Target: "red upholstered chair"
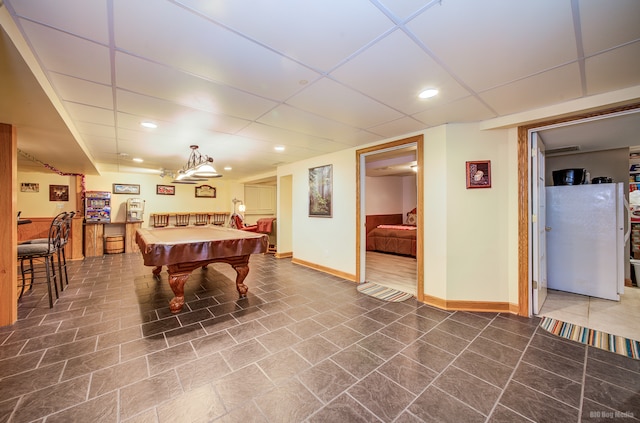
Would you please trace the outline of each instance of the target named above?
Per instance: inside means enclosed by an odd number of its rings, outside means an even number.
[[[257,230],[257,225],[246,226],[243,221],[242,217],[241,216],[237,214],[233,214],[231,217],[231,225],[233,228],[242,230],[247,231],[256,232]]]

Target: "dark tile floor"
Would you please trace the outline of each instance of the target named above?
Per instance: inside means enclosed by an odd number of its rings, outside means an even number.
[[[447,312],[415,302],[387,303],[359,294],[353,283],[266,255],[253,255],[247,284],[250,288],[248,298],[238,300],[234,285],[235,272],[226,263],[195,271],[187,284],[187,303],[182,313],[171,316],[167,304],[172,295],[164,272],[157,282],[138,254],[117,254],[70,263],[71,281],[51,310],[43,287],[38,285],[20,301],[18,323],[0,329],[0,422],[401,422],[524,422],[637,421],[640,417],[640,362],[554,337],[538,327],[538,320],[493,313]]]

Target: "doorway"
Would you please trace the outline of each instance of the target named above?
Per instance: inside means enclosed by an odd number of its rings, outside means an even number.
[[[535,250],[534,245],[539,234],[535,229],[537,204],[540,199],[534,176],[540,167],[544,172],[544,162],[542,166],[532,159],[532,148],[535,143],[535,138],[540,131],[551,128],[562,128],[586,122],[592,122],[597,119],[605,121],[610,118],[640,111],[640,104],[636,104],[605,111],[572,117],[560,120],[545,122],[519,128],[518,139],[519,149],[519,176],[521,181],[526,178],[525,184],[520,186],[520,217],[527,217],[521,221],[519,231],[520,231],[521,263],[527,263],[527,267],[521,267],[519,271],[520,314],[526,316],[537,314],[533,302],[536,292],[534,272],[536,267],[540,265],[540,253]],[[556,292],[551,292],[549,297],[554,303],[552,308],[564,307],[569,308],[579,303],[588,311],[589,298],[575,294],[567,294]],[[541,303],[538,308],[542,310],[542,314],[547,314],[550,308]],[[610,148],[623,147],[623,145],[606,145]],[[528,187],[527,192],[523,192],[522,187]],[[593,302],[607,301],[597,299]],[[575,321],[577,322],[569,322],[579,324],[584,322]],[[558,302],[563,302],[559,307]],[[627,148],[632,144],[626,144]],[[537,165],[538,169],[533,169]]]
[[[356,201],[356,219],[357,225],[356,238],[356,282],[365,282],[368,278],[367,274],[376,271],[371,266],[367,267],[367,229],[366,225],[367,219],[366,158],[381,154],[409,148],[415,149],[416,177],[415,189],[417,226],[416,233],[416,247],[414,275],[410,276],[414,279],[412,292],[421,302],[424,296],[423,265],[423,209],[423,136],[421,135],[362,149],[356,151],[357,186]]]

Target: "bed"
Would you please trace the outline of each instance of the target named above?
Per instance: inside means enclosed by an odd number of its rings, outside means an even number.
[[[367,232],[366,241],[366,250],[416,257],[416,243],[417,230],[415,224],[415,209],[408,213],[406,221],[403,220],[403,214],[371,215],[366,215],[366,228]]]

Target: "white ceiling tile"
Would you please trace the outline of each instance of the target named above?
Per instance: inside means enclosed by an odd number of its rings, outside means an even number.
[[[61,99],[66,101],[95,106],[108,109],[113,109],[113,95],[111,85],[99,84],[52,72],[49,75],[51,81]]]
[[[379,3],[385,8],[390,11],[393,15],[402,20],[405,20],[414,14],[424,9],[427,5],[431,4],[431,7],[438,4],[437,2],[432,2],[421,0],[379,0]]]
[[[279,52],[319,70],[328,71],[340,62],[371,41],[393,27],[392,22],[367,0],[352,0],[348,1],[336,0],[313,1],[279,0],[275,6],[273,1],[263,0],[237,0],[224,2],[207,0],[179,0],[179,2],[200,11],[215,20],[231,27],[253,39],[256,39]]]
[[[100,137],[104,139],[108,139],[115,140],[116,133],[115,126],[101,125],[93,123],[87,122],[77,122],[76,127],[79,132],[84,136],[91,136]]]
[[[471,96],[418,113],[413,116],[415,118],[429,126],[436,126],[448,123],[463,122],[475,122],[496,117],[496,114],[489,109],[476,98]]]
[[[345,124],[286,105],[280,105],[259,119],[258,122],[294,131],[312,135],[323,138],[338,140],[344,136],[355,131],[357,129]]]
[[[399,119],[379,125],[367,128],[368,131],[388,138],[396,136],[399,134],[405,134],[426,129],[427,125],[410,117],[404,117]]]
[[[172,102],[122,90],[117,90],[117,96],[118,110],[124,114],[132,115],[132,120],[121,121],[119,124],[133,125],[139,128],[142,121],[152,120],[159,125],[158,132],[165,130],[165,123],[169,123],[173,126],[177,125],[202,128],[208,131],[216,131],[224,133],[235,133],[247,125],[250,121],[242,119],[216,114],[180,105]],[[136,129],[134,126],[129,129]]]
[[[318,115],[359,128],[363,128],[382,123],[401,117],[400,113],[372,99],[327,78],[323,78],[287,101],[288,104]]]
[[[588,56],[603,50],[610,48],[632,41],[640,39],[640,0],[616,0],[614,8],[611,1],[589,0],[580,0],[579,5],[584,53]]]
[[[366,92],[379,101],[407,114],[412,114],[423,110],[428,106],[427,101],[418,98],[418,93],[427,88],[437,88],[440,92],[436,98],[429,99],[428,103],[439,102],[446,103],[469,94],[469,92],[460,85],[413,41],[408,38],[404,32],[397,30],[331,73],[332,77],[362,92]],[[363,69],[370,69],[370,72],[363,72]]]
[[[572,24],[570,2],[553,0],[519,1],[489,0],[444,1],[441,6],[430,8],[407,25],[442,62],[475,91],[482,91],[577,59],[576,43]]]
[[[17,14],[24,17],[82,37],[97,41],[104,44],[108,44],[108,24],[106,0],[55,0],[54,7],[43,7],[43,0],[21,0],[10,3]]]
[[[111,79],[109,52],[107,47],[42,26],[24,20],[20,20],[25,32],[36,52],[36,56],[45,68],[49,70],[87,80],[110,85]]]
[[[131,54],[151,59],[203,77],[216,82],[255,93],[264,97],[281,101],[286,99],[300,89],[299,81],[317,79],[319,74],[294,62],[239,35],[169,2],[159,2],[155,0],[115,0],[115,36],[117,47]],[[172,28],[182,28],[179,30],[158,30],[166,27],[169,20]],[[138,20],[140,15],[145,15],[145,25],[138,25]],[[128,31],[134,26],[135,32]]]
[[[157,98],[168,100],[191,108],[253,120],[273,107],[276,103],[256,96],[160,65],[139,59],[129,55],[118,53],[116,57],[116,82],[118,87],[123,89]]]
[[[553,70],[480,93],[480,97],[492,108],[502,115],[510,114],[538,108],[548,104],[560,103],[580,97],[582,92],[579,68],[577,62]]]
[[[75,121],[86,122],[110,126],[115,126],[114,113],[112,110],[79,104],[77,103],[65,102],[64,107]]]
[[[638,42],[588,58],[585,62],[587,86],[587,91],[589,95],[601,93],[612,90],[616,90],[640,84],[640,40]]]
[[[318,152],[331,152],[346,148],[343,144],[337,143],[332,140],[298,132],[291,131],[259,123],[252,123],[237,134],[244,137],[258,139],[281,145],[286,146],[287,150],[291,147],[301,148]]]

